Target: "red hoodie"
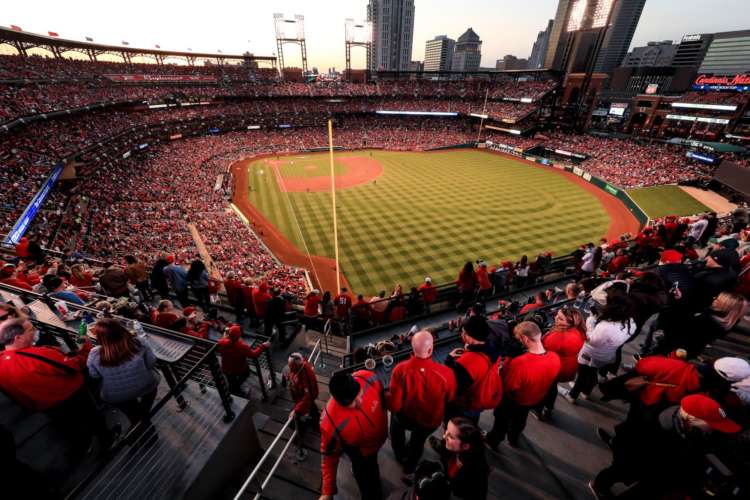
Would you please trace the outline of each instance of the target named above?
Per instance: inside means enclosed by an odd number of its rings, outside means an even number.
[[[454,399],[456,391],[456,381],[452,370],[445,366],[430,359],[420,359],[413,355],[409,360],[399,363],[394,369],[389,387],[388,406],[390,411],[394,413],[402,413],[409,419],[426,428],[436,428],[440,425],[444,413],[445,403]]]
[[[290,395],[295,403],[293,410],[299,415],[305,415],[309,414],[315,401],[319,394],[317,379],[310,362],[304,361],[303,365],[295,371],[290,371],[288,375]]]
[[[368,370],[361,370],[353,373],[354,379],[360,384],[361,405],[355,408],[343,407],[331,397],[321,418],[320,429],[321,433],[322,475],[322,495],[333,495],[337,493],[336,479],[339,460],[344,448],[354,448],[366,458],[377,453],[387,439],[387,413],[382,403],[381,395],[383,388],[376,375]]]
[[[267,301],[271,299],[271,296],[268,292],[268,287],[266,283],[261,283],[258,289],[253,290],[252,295],[252,300],[254,304],[256,316],[259,318],[264,318],[266,313]]]
[[[560,371],[557,378],[557,382],[568,382],[574,380],[577,371],[578,365],[577,357],[584,344],[584,335],[576,328],[559,331],[552,331],[543,337],[542,342],[545,349],[549,351],[554,352],[559,356],[561,363]]]
[[[634,369],[639,375],[646,376],[651,383],[645,386],[640,392],[640,399],[646,405],[652,405],[664,401],[675,404],[679,403],[683,396],[700,390],[700,382],[698,372],[695,366],[682,360],[669,358],[662,356],[650,356],[640,359]]]
[[[267,349],[262,345],[255,348],[251,347],[240,338],[234,339],[224,337],[217,342],[219,346],[218,350],[221,356],[221,361],[222,371],[227,374],[234,375],[240,375],[249,370],[247,363],[247,359],[256,359]]]

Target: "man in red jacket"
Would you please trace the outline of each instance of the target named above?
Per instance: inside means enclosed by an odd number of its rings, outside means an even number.
[[[334,302],[335,309],[334,311],[335,317],[340,323],[344,334],[348,334],[349,330],[350,312],[352,305],[352,299],[346,287],[342,287],[340,293],[335,297]]]
[[[227,300],[234,309],[237,323],[241,325],[244,306],[244,299],[242,291],[242,282],[237,277],[235,273],[231,271],[227,273],[224,285],[227,297]]]
[[[391,412],[390,430],[391,444],[397,459],[403,466],[405,474],[412,474],[423,453],[424,442],[441,424],[446,404],[455,397],[456,383],[452,370],[445,366],[432,360],[433,346],[433,336],[429,331],[423,330],[416,333],[411,340],[413,355],[409,360],[399,363],[394,369],[387,394],[388,407]],[[405,430],[410,430],[410,438],[407,445],[405,441]]]
[[[253,296],[256,289],[253,285],[251,278],[245,278],[241,288],[244,310],[249,316],[250,326],[258,326],[258,321],[253,300]]]
[[[107,429],[105,420],[95,407],[84,385],[84,373],[91,344],[87,341],[75,355],[65,355],[56,347],[35,347],[40,332],[25,317],[3,321],[0,325],[0,345],[4,346],[4,351],[0,352],[0,389],[18,404],[29,412],[45,412],[63,430],[69,434],[77,450],[82,452],[87,449],[93,433],[97,435],[103,447],[108,447],[116,435]]]
[[[295,403],[293,410],[295,427],[297,432],[296,438],[297,450],[296,457],[298,461],[302,461],[307,457],[307,453],[303,446],[304,435],[309,425],[317,425],[320,420],[320,413],[315,401],[319,394],[317,379],[312,366],[299,352],[293,352],[288,359],[288,372],[287,376],[290,395]]]
[[[514,447],[518,447],[518,440],[525,426],[528,412],[542,401],[559,374],[561,364],[559,356],[553,352],[546,351],[542,343],[542,333],[535,322],[525,321],[518,324],[514,329],[514,336],[526,347],[526,353],[506,361],[503,367],[503,385],[504,393],[502,402],[494,411],[495,418],[493,427],[486,437],[486,442],[495,451],[507,434],[509,443]]]
[[[267,341],[254,348],[246,344],[241,338],[241,327],[238,325],[232,325],[224,334],[223,338],[218,341],[219,347],[218,349],[221,356],[221,367],[228,380],[230,391],[235,394],[241,397],[247,397],[247,394],[242,391],[241,387],[244,382],[250,375],[250,369],[247,363],[247,359],[253,359],[257,358],[266,350],[270,347],[270,343]]]
[[[429,313],[432,304],[436,302],[438,293],[436,287],[432,284],[432,280],[428,275],[425,279],[423,284],[419,286],[418,290],[421,294],[425,309],[425,312]]]
[[[348,455],[352,463],[352,471],[360,491],[360,497],[364,500],[382,500],[382,488],[377,458],[378,452],[387,438],[387,416],[382,401],[383,386],[375,374],[365,369],[352,373],[337,373],[330,379],[329,386],[331,397],[321,419],[322,488],[320,500],[331,500],[337,492],[336,480],[338,464],[342,452]]]

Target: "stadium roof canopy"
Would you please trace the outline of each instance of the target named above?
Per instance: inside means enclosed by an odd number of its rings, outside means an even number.
[[[133,47],[101,44],[88,41],[79,41],[44,35],[22,31],[16,27],[11,28],[0,26],[0,43],[6,43],[15,47],[22,56],[26,56],[28,49],[39,47],[47,50],[59,58],[66,52],[74,51],[85,54],[93,61],[101,54],[115,54],[120,56],[126,61],[130,62],[130,58],[136,56],[152,57],[159,65],[168,57],[185,58],[189,64],[194,64],[196,59],[214,59],[220,65],[229,60],[268,62],[275,67],[276,63],[276,56],[257,56],[250,54],[245,55],[216,53],[206,53],[187,51],[174,51]]]

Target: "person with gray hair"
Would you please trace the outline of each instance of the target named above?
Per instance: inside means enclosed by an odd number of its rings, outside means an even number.
[[[45,412],[60,429],[69,434],[79,451],[87,450],[93,433],[99,436],[101,446],[108,449],[117,434],[107,430],[104,418],[98,412],[85,387],[84,378],[87,357],[92,345],[87,342],[75,355],[67,355],[56,347],[35,347],[40,333],[27,318],[18,318],[4,321],[0,326],[0,342],[5,348],[0,360],[0,389],[19,405],[29,412]]]
[[[288,359],[288,371],[287,378],[290,395],[295,403],[293,410],[294,421],[297,432],[296,445],[297,445],[296,460],[303,461],[307,455],[307,451],[303,448],[304,435],[309,426],[317,423],[320,419],[320,412],[315,401],[319,394],[317,379],[312,365],[298,352],[292,352]]]

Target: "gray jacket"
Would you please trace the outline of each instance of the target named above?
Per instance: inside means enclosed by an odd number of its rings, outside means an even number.
[[[149,345],[144,346],[130,359],[118,366],[102,366],[100,357],[101,351],[101,346],[94,347],[89,354],[87,365],[91,378],[102,378],[101,398],[108,403],[115,404],[129,401],[146,394],[156,389],[161,378],[155,368],[156,358]]]

